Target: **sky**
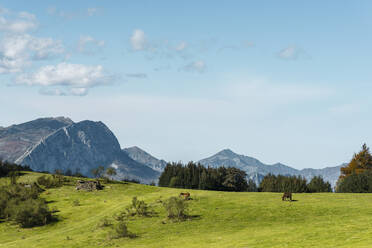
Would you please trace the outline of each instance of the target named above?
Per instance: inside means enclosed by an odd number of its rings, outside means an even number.
[[[278,162],[297,168],[320,168],[339,165],[350,160],[354,152],[358,151],[363,143],[372,144],[372,61],[372,1],[285,1],[226,1],[195,1],[112,1],[108,0],[40,1],[3,0],[0,5],[0,126],[4,127],[42,117],[66,116],[76,122],[84,120],[102,121],[114,132],[123,148],[136,145],[157,157],[170,161],[196,161],[212,155],[225,148],[230,148],[236,153],[254,157],[269,165]]]

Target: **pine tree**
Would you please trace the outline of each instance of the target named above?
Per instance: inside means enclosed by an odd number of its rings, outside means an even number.
[[[366,144],[363,144],[362,149],[358,154],[354,154],[353,158],[347,166],[341,168],[341,174],[340,178],[344,178],[351,175],[352,173],[359,174],[364,172],[367,170],[371,170],[372,168],[372,156]]]

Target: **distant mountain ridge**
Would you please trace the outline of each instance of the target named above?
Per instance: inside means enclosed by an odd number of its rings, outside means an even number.
[[[8,127],[0,127],[0,159],[29,165],[37,171],[48,171],[53,172],[57,169],[73,171],[79,169],[82,174],[91,175],[91,169],[101,165],[115,167],[118,172],[117,179],[123,178],[136,179],[146,183],[156,181],[167,164],[165,160],[158,159],[140,148],[135,146],[122,149],[114,134],[102,122],[84,121],[76,123],[65,117],[43,118]],[[277,175],[300,175],[309,180],[314,176],[321,176],[335,186],[340,173],[340,167],[344,165],[319,169],[306,169],[298,170],[289,166],[279,163],[268,165],[252,157],[237,154],[229,149],[225,149],[212,156],[199,161],[203,166],[220,167],[218,166],[236,167],[246,171],[248,177],[259,183],[266,174],[271,173]]]
[[[159,172],[163,171],[167,163],[165,160],[160,160],[154,157],[148,153],[136,146],[135,146],[123,149],[128,155],[129,157],[138,162],[148,166],[154,170]]]
[[[249,178],[253,179],[257,184],[262,180],[263,176],[270,173],[276,175],[299,175],[304,177],[308,180],[315,176],[322,176],[326,180],[330,182],[333,187],[336,183],[340,174],[340,169],[343,165],[338,166],[334,167],[329,167],[322,169],[306,169],[298,170],[280,163],[269,165],[265,164],[258,160],[254,158],[242,155],[237,154],[229,149],[225,149],[210,157],[200,160],[199,159],[199,163],[205,166],[216,167],[224,166],[229,167],[235,167],[240,169],[246,172]]]

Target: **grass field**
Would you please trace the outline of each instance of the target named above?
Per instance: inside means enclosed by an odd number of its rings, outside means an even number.
[[[72,185],[48,190],[41,195],[49,201],[50,208],[57,208],[60,212],[56,213],[60,221],[45,226],[27,229],[22,229],[15,225],[4,222],[0,224],[0,248],[23,247],[27,248],[36,247],[146,247],[156,248],[181,247],[332,247],[372,247],[372,195],[366,194],[337,194],[331,193],[309,194],[294,194],[295,202],[281,202],[281,194],[273,193],[241,193],[189,190],[193,199],[189,202],[190,214],[200,216],[188,221],[163,224],[165,217],[165,212],[157,200],[175,196],[185,190],[147,186],[129,183],[121,184],[107,184],[104,190],[95,192],[77,192]],[[129,230],[139,236],[133,239],[127,238],[108,240],[108,235],[111,227],[97,228],[97,224],[104,217],[112,218],[113,215],[128,206],[133,195],[153,206],[159,216],[136,218],[128,223]],[[20,181],[31,181],[38,177],[38,173],[28,173],[22,177]],[[73,201],[78,199],[81,206],[74,206]],[[6,179],[0,179],[0,184],[4,184]]]

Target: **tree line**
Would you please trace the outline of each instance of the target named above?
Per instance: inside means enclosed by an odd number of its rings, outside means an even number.
[[[230,191],[257,191],[256,184],[251,180],[246,179],[247,176],[245,172],[239,169],[231,167],[227,168],[224,167],[214,168],[209,167],[207,168],[198,163],[190,162],[186,165],[179,163],[168,163],[161,175],[158,182],[159,186],[164,187],[195,189],[209,190]]]
[[[264,192],[281,192],[304,193],[327,192],[332,192],[332,188],[329,182],[324,181],[322,177],[318,176],[313,177],[308,184],[307,181],[304,177],[298,176],[288,176],[268,174],[264,177],[259,186],[259,191]]]
[[[323,192],[333,192],[329,182],[325,182],[322,177],[315,177],[308,183],[306,179],[300,176],[287,176],[270,174],[266,175],[258,186],[257,186],[253,180],[247,178],[247,174],[242,170],[232,167],[218,167],[220,168],[205,167],[198,163],[190,162],[186,165],[179,163],[168,163],[165,168],[159,179],[159,186],[163,187],[167,187],[191,189],[214,190],[223,191],[244,191],[255,192],[259,191],[264,192],[285,192],[300,193]]]
[[[11,163],[4,161],[4,162],[0,160],[0,177],[4,177],[8,176],[13,172],[28,171],[32,171],[30,167],[28,166],[23,166],[12,163]]]

